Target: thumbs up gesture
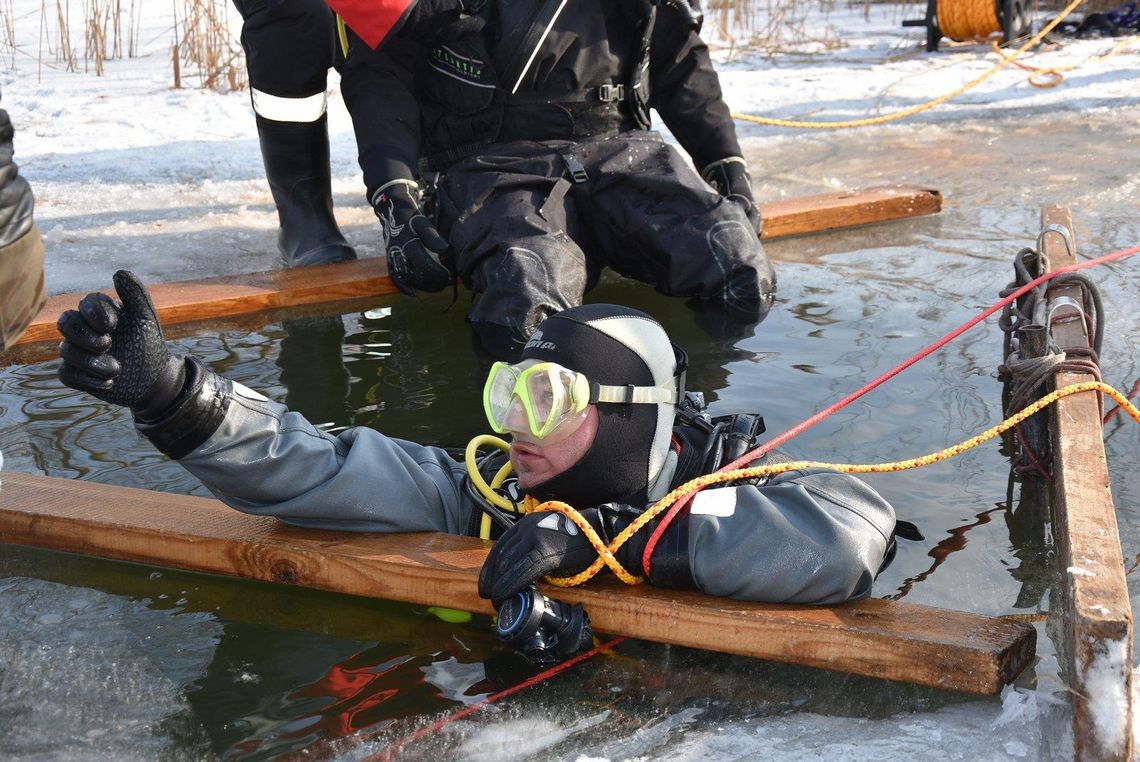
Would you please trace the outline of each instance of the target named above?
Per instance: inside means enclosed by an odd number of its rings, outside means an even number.
[[[113,279],[119,302],[102,293],[90,293],[79,302],[78,309],[63,312],[56,324],[64,339],[60,346],[61,364],[58,373],[61,383],[113,404],[129,407],[140,421],[154,421],[161,418],[181,392],[185,382],[185,360],[171,353],[165,342],[152,300],[145,287],[132,272],[119,270]]]

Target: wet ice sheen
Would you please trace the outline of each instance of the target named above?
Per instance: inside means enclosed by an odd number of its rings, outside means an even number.
[[[0,578],[0,699],[0,757],[11,760],[35,758],[153,759],[169,748],[204,749],[206,737],[184,698],[187,688],[204,673],[220,628],[208,615],[151,611],[144,603],[86,589],[20,577]]]

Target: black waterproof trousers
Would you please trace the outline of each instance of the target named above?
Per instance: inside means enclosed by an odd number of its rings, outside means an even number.
[[[328,70],[336,64],[336,44],[335,15],[323,0],[232,0],[243,19],[241,42],[246,54],[247,69],[251,88],[282,98],[300,98],[322,94],[326,91]]]
[[[439,179],[437,216],[440,229],[451,243],[455,267],[467,286],[479,295],[468,317],[485,349],[499,356],[519,347],[546,316],[579,304],[606,265],[623,275],[648,283],[665,295],[694,297],[704,306],[715,307],[739,322],[759,322],[769,310],[775,288],[775,274],[742,208],[715,193],[658,133],[637,130],[578,142],[515,142],[490,145],[483,153],[450,166]]]

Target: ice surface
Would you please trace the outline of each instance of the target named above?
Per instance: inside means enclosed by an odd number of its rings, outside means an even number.
[[[185,699],[186,688],[204,674],[222,629],[213,618],[205,614],[150,610],[144,603],[91,590],[20,577],[0,578],[0,700],[0,757],[7,759],[154,759],[173,746],[185,750],[203,746],[205,739]]]

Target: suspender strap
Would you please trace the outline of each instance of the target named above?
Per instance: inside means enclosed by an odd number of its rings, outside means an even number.
[[[648,129],[651,125],[651,117],[649,111],[648,76],[650,60],[650,47],[656,20],[657,9],[656,5],[652,5],[641,29],[641,37],[637,56],[633,63],[633,68],[629,75],[628,103],[634,119],[638,126],[643,129]]]
[[[525,23],[517,26],[499,44],[496,57],[501,86],[508,88],[510,93],[517,92],[522,80],[537,54],[539,48],[565,6],[568,0],[543,0],[537,7],[535,14]]]
[[[625,99],[627,91],[625,84],[607,84],[569,93],[524,92],[511,95],[507,100],[508,105],[554,104],[589,103],[618,103]]]

